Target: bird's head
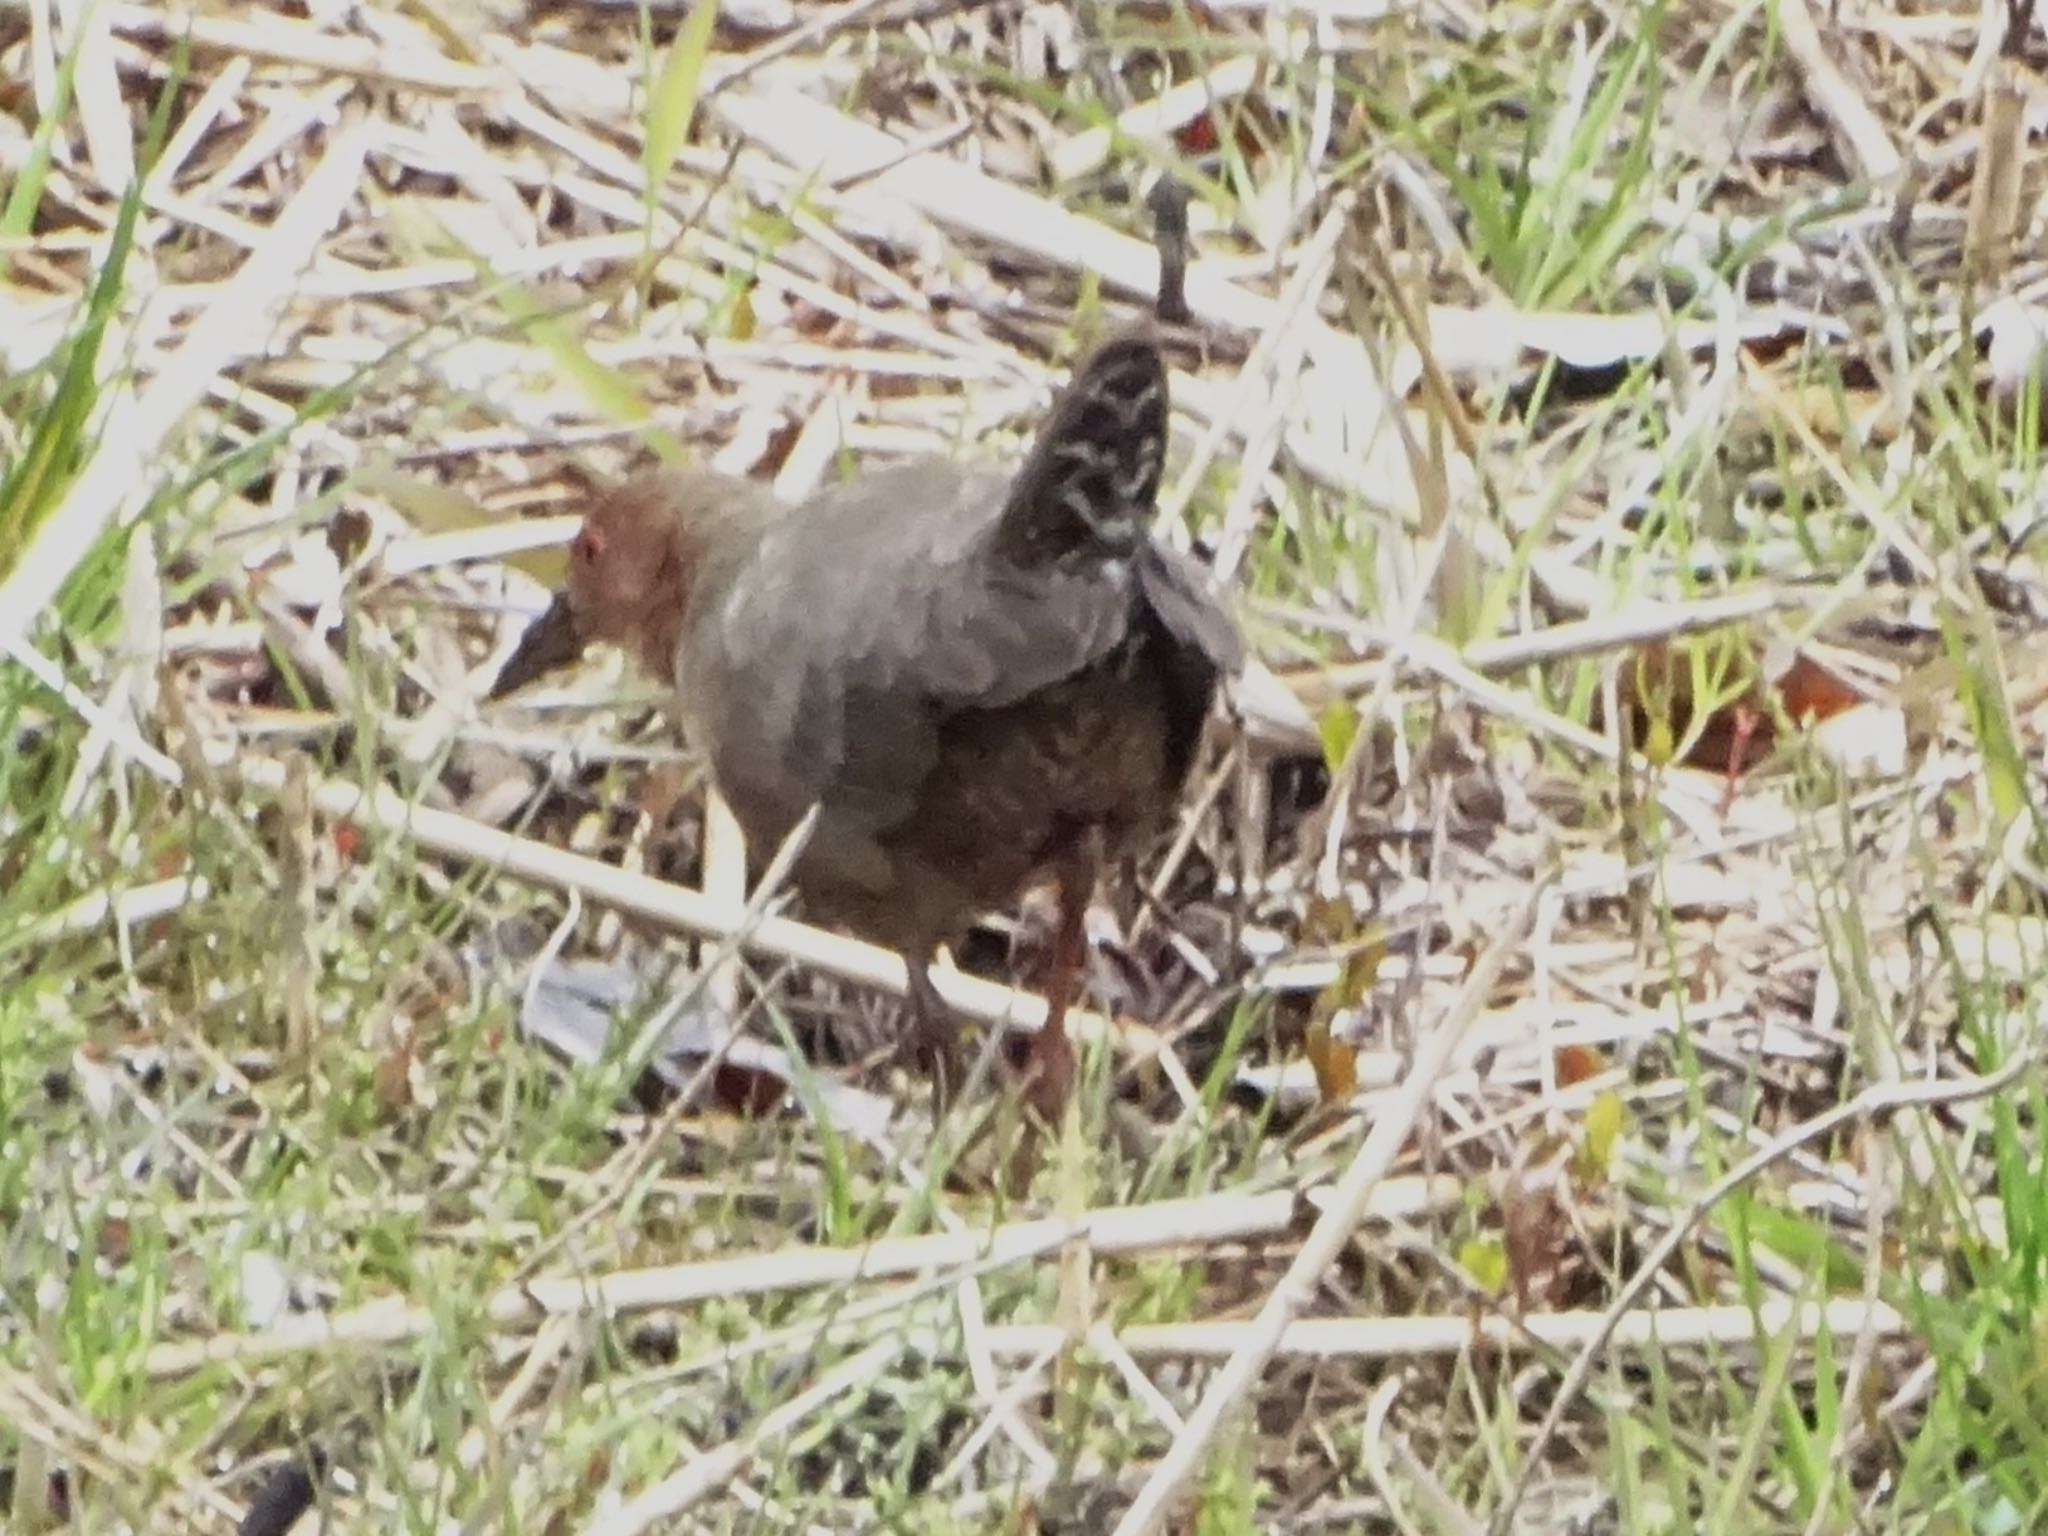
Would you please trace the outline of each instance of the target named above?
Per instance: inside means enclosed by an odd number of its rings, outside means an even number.
[[[708,543],[738,504],[751,504],[763,495],[758,486],[705,472],[664,469],[638,475],[599,495],[570,546],[567,578],[551,606],[529,629],[492,687],[491,698],[500,697],[575,659],[588,643],[603,642],[618,645],[663,684],[673,681],[679,643]]]

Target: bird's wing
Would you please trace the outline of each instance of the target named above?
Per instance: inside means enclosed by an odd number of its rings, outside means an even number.
[[[1047,688],[1103,657],[1126,638],[1154,562],[1147,531],[1162,474],[1168,426],[1167,372],[1151,329],[1142,324],[1111,336],[1081,364],[1013,476],[932,462],[880,473],[821,498],[818,526],[836,525],[847,549],[866,547],[885,569],[872,606],[841,618],[842,655],[853,658],[847,688],[887,696],[884,721],[899,695],[926,700],[939,707],[997,708]]]
[[[989,546],[1009,480],[1002,473],[935,461],[882,470],[819,494],[801,513],[770,529],[741,572],[691,620],[680,660],[686,713],[719,722],[714,768],[735,804],[750,796],[770,823],[790,825],[816,800],[838,822],[881,831],[908,817],[936,759],[941,722],[960,709],[1001,707],[1058,682],[1108,653],[1127,633],[1137,576],[1132,560],[1080,562],[1027,573],[993,557]]]
[[[1243,639],[1229,610],[1210,593],[1206,570],[1190,557],[1159,543],[1148,543],[1138,563],[1141,587],[1148,608],[1173,639],[1196,653],[1218,673],[1234,673],[1243,661]]]

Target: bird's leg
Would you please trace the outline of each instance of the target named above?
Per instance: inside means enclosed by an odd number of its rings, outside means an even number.
[[[1049,1121],[1055,1121],[1071,1094],[1076,1069],[1075,1056],[1065,1023],[1067,1011],[1079,991],[1087,956],[1086,913],[1094,884],[1095,860],[1079,853],[1062,861],[1059,873],[1059,922],[1046,975],[1047,1017],[1027,1056],[1024,1096]]]
[[[929,946],[918,954],[905,953],[908,976],[908,1024],[907,1041],[913,1061],[930,1075],[933,1086],[934,1118],[942,1117],[960,1080],[957,1021],[931,979]]]

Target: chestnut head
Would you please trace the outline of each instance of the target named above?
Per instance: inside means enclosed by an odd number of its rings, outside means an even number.
[[[657,680],[671,682],[688,600],[709,524],[729,500],[747,500],[757,488],[704,472],[662,469],[637,475],[600,495],[571,544],[566,584],[545,614],[530,627],[490,690],[490,698],[500,697],[575,659],[587,644],[604,641],[622,647]]]

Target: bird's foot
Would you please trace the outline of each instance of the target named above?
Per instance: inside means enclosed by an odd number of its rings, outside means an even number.
[[[904,1045],[910,1062],[931,1079],[934,1120],[943,1118],[963,1079],[958,1023],[932,983],[927,966],[912,963],[910,970],[908,1018]]]
[[[1048,1014],[1046,1025],[1032,1041],[1024,1063],[1022,1089],[1023,1101],[1049,1124],[1055,1124],[1072,1094],[1076,1068],[1075,1054],[1064,1024],[1065,1008]]]

